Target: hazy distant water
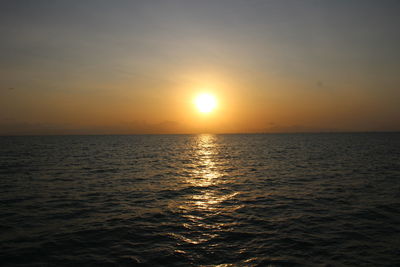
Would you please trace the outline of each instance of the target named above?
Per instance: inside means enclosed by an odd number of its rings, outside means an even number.
[[[400,134],[396,133],[378,134],[304,134],[260,135],[177,135],[23,137],[0,137],[0,265],[70,266],[89,265],[137,265],[150,266],[165,265],[188,266],[230,264],[234,266],[351,265],[400,265]]]

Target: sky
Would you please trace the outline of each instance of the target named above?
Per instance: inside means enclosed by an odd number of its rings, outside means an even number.
[[[35,1],[0,0],[0,135],[65,134],[219,133],[304,132],[361,131],[400,131],[400,1],[339,0],[335,1],[243,0],[223,0],[82,1],[39,0]],[[218,107],[208,114],[199,113],[194,104],[194,98],[205,91],[217,97]]]

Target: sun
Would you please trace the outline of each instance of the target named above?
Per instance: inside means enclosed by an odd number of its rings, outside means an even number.
[[[201,113],[208,113],[212,111],[216,108],[217,104],[217,102],[215,96],[212,95],[207,93],[201,93],[203,94],[199,94],[195,99],[195,104],[198,109]]]

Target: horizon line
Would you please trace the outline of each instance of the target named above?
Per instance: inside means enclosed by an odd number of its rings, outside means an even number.
[[[259,135],[266,134],[264,135],[285,134],[351,134],[380,133],[400,133],[400,130],[388,131],[374,131],[369,131],[309,131],[287,132],[243,132],[221,133],[206,133],[208,132],[200,133],[128,133],[124,134],[112,133],[107,134],[107,133],[103,134],[99,133],[86,133],[78,134],[80,133],[62,134],[50,134],[52,133],[46,134],[0,134],[0,137],[24,137],[47,136],[122,136],[145,135]]]

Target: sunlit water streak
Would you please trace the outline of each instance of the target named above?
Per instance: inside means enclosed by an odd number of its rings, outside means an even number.
[[[133,265],[154,266],[177,265],[267,266],[320,265],[400,265],[400,133],[381,134],[304,134],[282,135],[178,135],[21,137],[0,137],[0,264],[8,266],[19,265]]]

